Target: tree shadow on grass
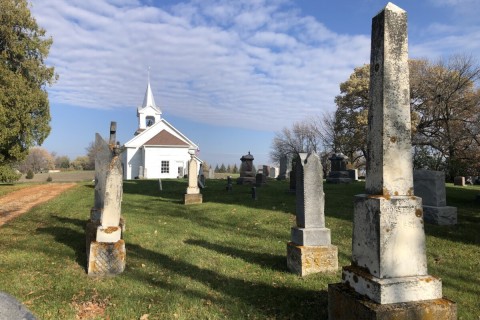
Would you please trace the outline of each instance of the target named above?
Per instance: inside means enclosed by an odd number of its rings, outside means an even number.
[[[247,262],[256,264],[264,268],[268,268],[274,270],[282,272],[287,272],[286,261],[286,257],[284,256],[274,255],[266,253],[261,253],[242,250],[233,247],[229,247],[211,243],[203,240],[191,239],[187,239],[183,243],[199,246],[211,250],[215,251],[219,253],[239,258]]]
[[[135,244],[127,244],[127,249],[128,255],[147,260],[151,263],[156,264],[163,268],[180,275],[202,283],[215,290],[223,293],[228,296],[238,299],[252,306],[260,313],[270,318],[281,319],[327,319],[327,290],[319,291],[282,286],[274,283],[268,284],[235,278],[226,276],[210,270],[201,268],[183,261],[175,260],[164,254],[152,251]],[[151,285],[159,285],[156,281],[149,278],[142,278],[141,281],[146,281]]]
[[[63,244],[69,247],[74,250],[75,254],[75,262],[79,265],[86,271],[87,266],[86,247],[86,237],[85,232],[81,232],[77,230],[68,227],[62,226],[53,226],[47,227],[37,228],[37,232],[45,234],[49,234],[53,236],[55,241]],[[78,219],[58,216],[56,215],[52,215],[53,218],[60,222],[64,224],[69,224],[84,229],[86,224],[85,220]]]
[[[86,259],[87,261],[86,252],[85,233],[82,233],[70,228],[64,227],[54,226],[56,227],[47,227],[39,228],[35,231],[45,234],[49,234],[53,236],[55,241],[63,244],[69,247],[74,250],[75,254],[75,262],[79,265],[86,271]]]
[[[258,201],[253,199],[251,193],[251,185],[234,185],[232,191],[227,191],[225,180],[209,179],[205,188],[200,191],[203,194],[203,203],[219,203],[237,205],[261,209],[271,209],[274,207],[280,209],[286,213],[294,213],[293,209],[295,205],[295,195],[288,192],[288,184],[284,181],[278,181],[272,180],[267,184],[257,188]],[[164,201],[175,203],[183,203],[185,191],[187,187],[187,183],[185,179],[167,179],[162,180],[163,190],[159,191],[158,180],[136,180],[124,182],[124,193],[129,194],[138,194],[157,197]]]

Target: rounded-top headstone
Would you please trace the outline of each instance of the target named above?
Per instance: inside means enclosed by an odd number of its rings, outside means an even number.
[[[12,296],[4,292],[0,292],[0,320],[36,320],[36,317],[22,304],[16,299]]]

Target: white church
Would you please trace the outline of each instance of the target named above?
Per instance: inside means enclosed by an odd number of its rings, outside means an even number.
[[[124,179],[131,179],[144,178],[148,179],[161,178],[172,178],[183,177],[188,172],[188,163],[193,155],[199,165],[203,162],[196,157],[198,146],[173,126],[161,117],[162,113],[160,109],[155,103],[149,80],[142,105],[137,108],[138,128],[132,139],[125,143],[125,149],[123,153],[124,175]]]

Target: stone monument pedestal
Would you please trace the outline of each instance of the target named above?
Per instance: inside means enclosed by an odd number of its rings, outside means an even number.
[[[203,201],[203,197],[201,193],[196,193],[198,194],[185,194],[184,197],[184,203],[185,205],[196,204],[201,204]]]
[[[87,249],[88,273],[89,276],[113,276],[122,273],[125,268],[126,255],[125,244],[124,240],[119,240],[116,242],[112,243],[92,241]]]
[[[328,318],[334,320],[368,319],[383,320],[399,319],[406,320],[420,320],[424,319],[447,320],[457,320],[457,308],[456,303],[450,300],[443,298],[429,300],[387,304],[379,304],[358,293],[346,284],[338,283],[336,284],[329,284],[328,289],[328,302],[329,306],[335,306],[329,309]]]
[[[338,268],[338,251],[337,247],[333,245],[317,246],[304,246],[298,245],[292,242],[287,242],[287,266],[290,271],[301,276],[305,276],[309,274],[321,272],[335,272]]]

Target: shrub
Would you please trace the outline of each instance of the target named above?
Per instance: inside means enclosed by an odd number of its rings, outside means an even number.
[[[29,169],[27,172],[26,177],[26,179],[33,179],[34,175],[33,170]]]
[[[48,176],[46,180],[47,182],[51,182],[53,180],[51,176]]]

